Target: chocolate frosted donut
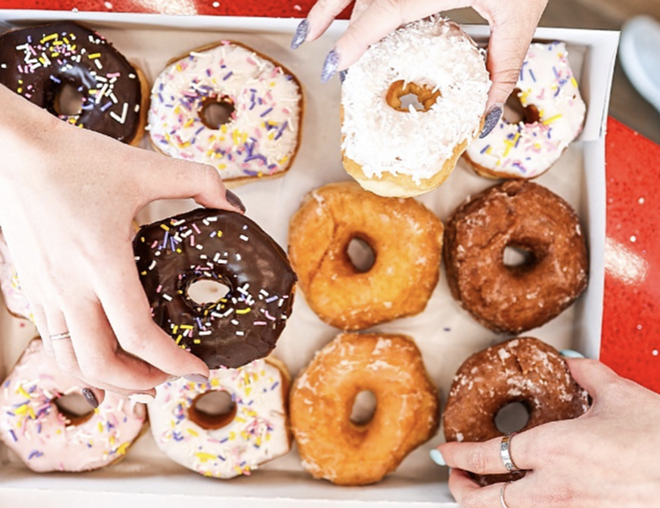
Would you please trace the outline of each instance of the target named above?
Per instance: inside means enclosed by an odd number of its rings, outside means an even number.
[[[137,68],[132,65],[112,45],[97,33],[73,22],[64,21],[41,26],[12,30],[0,36],[0,83],[37,105],[71,124],[104,134],[126,143],[137,142],[143,133],[146,122],[148,91],[146,82]],[[82,93],[82,109],[78,114],[70,115],[63,114],[59,104],[59,93],[67,83]]]
[[[480,323],[493,331],[517,334],[542,325],[558,315],[575,301],[587,286],[588,259],[585,240],[576,214],[564,200],[547,189],[531,182],[509,181],[486,190],[458,208],[446,225],[443,255],[449,286],[453,296]],[[504,265],[504,252],[507,247],[515,247],[526,250],[529,254],[525,263],[517,266]]]
[[[291,312],[296,277],[290,266],[286,255],[279,245],[254,222],[239,213],[209,209],[198,209],[141,228],[134,241],[134,250],[142,284],[151,304],[154,321],[180,345],[200,358],[212,369],[224,367],[236,368],[267,355],[273,350]],[[189,286],[200,279],[216,281],[230,288],[228,293],[218,301],[210,303],[196,303],[188,294]]]
[[[554,348],[534,338],[516,338],[488,348],[471,356],[461,365],[454,378],[443,417],[444,433],[447,441],[482,442],[505,435],[496,427],[495,418],[500,410],[511,403],[521,402],[529,412],[529,420],[521,432],[548,422],[576,418],[588,410],[588,395],[573,379],[564,360]],[[479,478],[480,483],[485,484],[520,478],[521,472],[511,475],[496,475]]]

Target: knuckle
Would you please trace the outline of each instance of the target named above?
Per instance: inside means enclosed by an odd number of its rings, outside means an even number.
[[[488,461],[485,453],[482,447],[476,445],[469,453],[467,457],[467,463],[469,471],[475,473],[481,474],[489,472],[487,467],[488,465]]]

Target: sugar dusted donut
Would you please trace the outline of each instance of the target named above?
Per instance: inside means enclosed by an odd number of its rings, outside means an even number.
[[[0,231],[0,287],[5,305],[10,313],[15,317],[32,320],[32,313],[29,304],[23,293],[14,265],[12,257],[1,230]]]
[[[510,123],[503,117],[489,135],[470,144],[464,155],[481,176],[493,178],[522,179],[535,178],[549,169],[559,158],[567,147],[581,132],[586,110],[585,104],[581,97],[577,82],[568,61],[568,52],[563,42],[553,42],[549,44],[535,43],[531,45],[526,56],[515,91],[525,111],[524,119],[517,123]]]
[[[442,222],[421,204],[412,199],[384,198],[363,190],[354,182],[343,182],[324,186],[311,192],[291,220],[289,232],[289,251],[292,264],[299,278],[301,288],[310,307],[325,321],[333,326],[347,330],[363,329],[401,317],[418,314],[423,311],[439,279],[443,230]],[[355,238],[363,239],[372,249],[376,258],[373,265],[366,273],[355,268],[346,252],[350,243]]]
[[[140,70],[132,64],[98,33],[72,22],[62,21],[46,25],[8,31],[0,37],[0,83],[37,105],[71,124],[104,134],[128,144],[138,144],[144,133],[149,95],[148,85]],[[82,94],[82,109],[78,114],[65,115],[59,105],[59,93],[66,84],[73,86]]]
[[[503,436],[494,422],[499,410],[511,403],[521,402],[530,414],[526,425],[520,432],[548,422],[576,418],[588,410],[588,395],[573,379],[564,360],[554,348],[534,338],[515,338],[488,348],[469,357],[461,366],[454,377],[443,416],[443,425],[446,441],[480,442]],[[500,475],[478,478],[482,484],[513,480],[520,477],[519,473],[512,475]]]
[[[439,404],[437,390],[429,379],[420,354],[412,339],[402,335],[345,333],[338,336],[321,350],[294,382],[290,399],[290,412],[292,428],[304,468],[316,478],[326,479],[338,485],[364,485],[378,482],[387,474],[395,470],[407,454],[434,435],[439,424]],[[351,421],[351,411],[357,394],[366,390],[371,391],[377,400],[375,413],[368,423],[356,424]]]
[[[156,400],[148,406],[152,433],[158,447],[172,460],[202,475],[226,479],[241,475],[248,475],[260,465],[289,452],[290,444],[286,406],[289,382],[288,372],[280,362],[269,360],[258,360],[238,369],[219,369],[210,371],[209,383],[193,383],[182,378],[158,386]],[[201,396],[212,391],[224,391],[230,394],[235,409],[227,416],[213,417],[198,410],[196,405]]]
[[[81,393],[82,388],[76,379],[60,371],[54,359],[45,354],[41,340],[37,338],[31,342],[14,368],[0,388],[0,438],[32,470],[38,472],[61,471],[77,472],[93,470],[107,466],[121,459],[140,435],[146,420],[146,408],[141,404],[137,404],[124,397],[108,392],[99,407],[86,415],[76,416],[63,414],[54,403],[58,398],[74,393]]]
[[[528,181],[511,180],[490,188],[461,205],[447,222],[443,255],[448,282],[452,295],[479,322],[493,331],[516,334],[540,326],[557,316],[574,302],[587,286],[589,263],[585,239],[576,213],[563,199],[545,188]],[[508,246],[526,250],[529,254],[528,259],[520,266],[505,266],[503,253]]]
[[[210,209],[197,209],[141,228],[134,240],[134,250],[141,281],[151,305],[153,320],[181,346],[199,357],[213,370],[222,366],[236,368],[268,355],[274,348],[292,310],[296,278],[285,253],[277,243],[253,221],[239,213]],[[200,280],[217,281],[230,289],[221,300],[205,303],[196,303],[188,294],[189,286]]]
[[[302,88],[296,77],[280,64],[248,47],[236,42],[224,41],[217,45],[200,48],[179,59],[173,60],[157,78],[153,86],[149,121],[151,142],[156,149],[170,156],[208,164],[217,168],[224,182],[235,185],[259,178],[282,176],[290,167],[298,149],[303,110]],[[229,114],[228,122],[217,126],[209,123],[204,112],[212,104],[221,104]]]
[[[370,47],[349,70],[342,85],[342,150],[344,167],[364,188],[382,196],[408,197],[428,192],[442,184],[452,171],[462,152],[481,132],[490,82],[482,52],[459,26],[437,16],[405,25]],[[423,105],[422,110],[402,107],[401,97],[414,93]]]

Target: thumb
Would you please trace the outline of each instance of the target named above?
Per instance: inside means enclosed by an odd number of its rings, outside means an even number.
[[[566,361],[572,376],[579,385],[588,392],[591,397],[595,400],[602,394],[608,391],[609,387],[620,378],[614,371],[597,360],[569,358]]]

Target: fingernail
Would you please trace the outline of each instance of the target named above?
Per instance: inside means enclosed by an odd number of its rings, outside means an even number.
[[[82,390],[82,394],[90,405],[95,409],[99,407],[99,402],[93,391],[88,388],[83,388]]]
[[[238,196],[230,190],[226,190],[226,198],[229,203],[233,206],[241,210],[242,212],[246,212],[246,207]]]
[[[321,77],[321,81],[324,83],[328,81],[333,77],[336,72],[339,62],[339,55],[335,48],[328,53],[325,60],[322,71]]]
[[[299,24],[296,29],[296,31],[292,39],[291,44],[291,49],[294,50],[301,46],[305,41],[307,37],[309,29],[309,24],[307,19],[303,19]]]
[[[447,465],[440,451],[436,449],[434,449],[430,451],[430,457],[437,465],[441,466],[445,466]]]
[[[190,374],[183,377],[187,380],[198,384],[205,384],[209,382],[208,378],[200,374]]]
[[[568,349],[564,349],[566,350],[561,350],[560,353],[563,357],[568,358],[584,358],[586,357],[582,354],[574,350]]]
[[[148,404],[154,401],[155,397],[152,395],[148,393],[137,393],[129,396],[129,399],[133,402],[137,403]]]
[[[486,116],[484,126],[482,131],[479,138],[485,138],[497,125],[502,115],[502,104],[498,104],[493,106]]]
[[[347,70],[343,70],[339,72],[339,78],[341,83],[343,83],[345,81],[347,74]]]

